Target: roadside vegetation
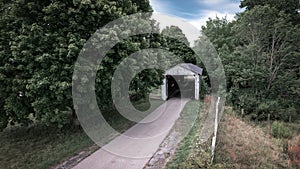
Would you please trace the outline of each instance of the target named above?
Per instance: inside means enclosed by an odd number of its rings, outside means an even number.
[[[300,127],[298,123],[281,123],[292,132],[291,137],[287,138],[285,136],[275,137],[270,134],[270,126],[266,125],[266,123],[256,123],[242,118],[229,108],[227,107],[219,125],[217,146],[214,160],[211,164],[211,151],[210,153],[211,139],[202,144],[201,145],[199,139],[200,125],[196,124],[192,129],[185,139],[181,142],[176,150],[174,157],[169,162],[166,168],[188,168],[219,169],[236,168],[240,169],[257,168],[266,169],[275,168],[277,169],[292,168],[296,169],[300,167],[299,159],[300,155],[300,151],[298,149],[300,145],[300,135],[299,131]],[[275,120],[272,125],[277,125]],[[293,158],[294,162],[290,159]]]
[[[232,109],[227,109],[223,119],[220,124],[219,137],[216,154],[216,163],[224,161],[234,166],[234,168],[263,168],[267,169],[272,168],[298,168],[300,163],[298,161],[300,156],[300,152],[295,152],[294,157],[291,156],[292,151],[291,147],[297,147],[300,145],[299,132],[300,127],[298,122],[286,123],[274,121],[266,122],[254,122],[247,119],[244,119],[232,111]],[[282,131],[289,133],[287,134],[280,131]],[[273,133],[276,129],[276,134]]]
[[[48,168],[59,163],[63,160],[71,156],[75,156],[77,154],[86,150],[94,144],[88,137],[81,129],[74,127],[66,127],[58,130],[56,126],[47,126],[49,127],[38,125],[26,127],[11,127],[0,133],[0,160],[1,158],[0,168],[4,169],[8,168],[13,169],[26,169],[30,168],[35,169],[43,169]]]
[[[214,45],[223,63],[226,76],[227,86],[227,105],[233,107],[237,113],[243,116],[247,116],[254,121],[263,121],[267,120],[269,114],[271,120],[286,121],[299,119],[300,106],[299,102],[300,92],[299,81],[300,73],[299,68],[300,52],[299,48],[300,26],[300,14],[298,7],[294,5],[300,3],[296,0],[289,0],[285,1],[269,0],[262,1],[258,0],[245,0],[241,2],[241,7],[245,7],[245,11],[236,15],[236,20],[231,22],[224,18],[211,19],[202,27],[202,31]]]
[[[198,117],[194,124],[189,132],[181,142],[177,145],[175,153],[173,154],[171,158],[168,162],[166,166],[167,169],[190,168],[204,168],[208,169],[229,168],[233,168],[226,163],[221,163],[215,164],[211,163],[211,139],[205,140],[203,142],[201,132],[207,132],[202,130],[203,126],[209,123],[214,123],[214,119],[207,121],[206,120],[208,117],[210,104],[215,104],[214,101],[210,102],[201,103],[201,107],[198,113]],[[207,136],[210,138],[212,137]]]

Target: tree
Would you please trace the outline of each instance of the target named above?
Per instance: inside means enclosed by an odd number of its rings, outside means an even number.
[[[167,50],[173,53],[179,57],[183,61],[187,63],[191,63],[196,64],[196,59],[194,55],[194,52],[191,50],[189,41],[188,40],[183,32],[179,27],[175,26],[169,26],[171,27],[166,27],[166,28],[162,30],[162,34],[168,36],[168,35],[172,35],[172,37],[176,36],[176,40],[175,38],[171,38],[165,37],[166,39],[165,45],[162,46],[164,46],[168,49]]]
[[[234,28],[237,36],[236,38],[240,40],[241,45],[236,48],[234,52],[234,56],[240,63],[232,63],[236,71],[233,75],[235,81],[233,85],[235,86],[231,92],[239,98],[235,102],[235,103],[250,113],[255,112],[254,117],[260,119],[266,118],[266,113],[271,113],[274,118],[284,118],[283,116],[278,117],[279,112],[285,111],[295,105],[294,101],[288,97],[286,97],[289,89],[288,88],[296,84],[291,84],[288,87],[286,82],[292,82],[297,76],[297,68],[299,64],[295,62],[294,58],[299,58],[299,53],[297,52],[299,44],[294,33],[298,31],[296,26],[291,23],[289,15],[279,11],[275,8],[267,5],[265,6],[256,6],[242,14],[238,19]],[[282,81],[281,77],[287,77],[286,81]]]
[[[235,71],[231,63],[234,62],[234,57],[233,59],[232,54],[238,44],[236,39],[235,38],[235,33],[236,32],[232,31],[234,24],[235,26],[235,21],[230,22],[225,18],[220,18],[216,17],[215,19],[209,18],[209,20],[207,21],[205,26],[202,26],[201,32],[206,36],[207,36],[210,41],[214,46],[217,51],[219,56],[221,59],[224,66],[225,72],[226,73],[227,91],[229,91],[232,86],[233,82],[232,75]]]
[[[124,15],[131,14],[138,12],[148,12],[152,10],[149,4],[148,0],[140,1],[135,1],[127,0],[121,1],[75,0],[71,1],[51,0],[42,1],[34,0],[21,0],[19,1],[1,1],[0,20],[1,26],[0,57],[0,70],[1,94],[0,109],[1,113],[0,118],[0,124],[1,128],[5,128],[9,122],[12,123],[29,124],[32,120],[31,115],[37,120],[47,124],[53,123],[61,126],[70,122],[68,117],[70,112],[74,113],[71,95],[72,76],[74,65],[80,50],[89,37],[99,28],[107,23]]]
[[[255,119],[265,119],[269,112],[273,118],[286,120],[290,116],[296,117],[299,107],[296,100],[299,100],[299,88],[297,84],[299,81],[299,63],[295,60],[300,60],[299,43],[297,39],[299,35],[299,27],[293,19],[293,16],[277,8],[266,5],[262,6],[258,4],[252,6],[248,4],[249,8],[244,12],[237,15],[237,20],[232,22],[228,22],[224,19],[210,19],[202,29],[203,33],[211,40],[218,52],[221,58],[225,69],[227,81],[228,101],[238,108],[238,110],[243,109]],[[247,2],[251,1],[244,1],[243,0],[242,5]],[[250,2],[261,2],[259,1],[252,1]]]
[[[243,8],[245,7],[247,10],[251,10],[252,9],[256,6],[263,6],[268,5],[271,7],[273,7],[280,11],[282,11],[286,14],[291,16],[290,21],[295,24],[299,24],[300,22],[300,14],[299,16],[300,10],[300,2],[297,0],[284,0],[286,1],[278,0],[242,0],[241,3],[240,7]]]

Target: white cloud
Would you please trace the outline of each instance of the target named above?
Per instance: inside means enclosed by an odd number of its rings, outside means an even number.
[[[168,26],[173,26],[171,25],[177,26],[181,29],[187,38],[191,46],[193,46],[195,41],[196,40],[197,40],[200,35],[200,31],[194,27],[187,21],[181,18],[174,16],[164,14],[155,12],[152,16],[152,18],[156,20],[160,25],[160,28],[161,30],[167,27]]]
[[[155,12],[165,13],[167,13],[165,14],[170,13],[169,7],[170,9],[170,4],[164,1],[158,0],[149,0],[150,2],[150,4]]]
[[[187,16],[194,19],[192,19],[182,18],[200,30],[203,25],[205,25],[208,18],[213,18],[213,19],[217,17],[222,18],[226,17],[226,19],[230,21],[234,20],[234,17],[237,12],[241,12],[244,10],[239,8],[239,6],[240,2],[233,2],[229,0],[198,0],[198,5],[205,8],[201,10],[193,12],[174,11],[172,8],[172,3],[161,0],[150,0],[150,3],[153,8],[155,12],[157,12],[171,16],[174,15],[178,17],[183,16]],[[166,25],[160,25],[163,27]]]
[[[199,0],[197,1],[201,4],[205,4],[210,6],[213,5],[217,5],[222,4],[226,2],[226,0]]]
[[[197,0],[198,4],[202,6],[203,5],[207,6],[205,7],[207,8],[217,10],[220,12],[221,11],[230,11],[235,12],[240,10],[239,7],[240,3],[239,1],[235,2],[233,2],[229,0]]]
[[[194,26],[199,29],[201,29],[202,26],[206,25],[206,20],[207,22],[209,18],[211,18],[213,19],[217,17],[220,18],[225,18],[225,16],[227,20],[230,21],[234,20],[235,14],[235,13],[224,12],[220,12],[211,10],[206,10],[202,12],[198,15],[201,15],[202,17],[198,19],[192,19],[187,21],[192,24]]]

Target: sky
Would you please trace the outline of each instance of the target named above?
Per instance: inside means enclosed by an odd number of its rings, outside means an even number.
[[[240,0],[150,0],[150,3],[155,12],[158,12],[162,14],[166,14],[172,16],[176,16],[181,18],[190,23],[197,28],[201,30],[201,26],[205,24],[209,17],[214,18],[217,16],[220,18],[226,17],[229,20],[233,20],[236,13],[244,11],[239,8]]]

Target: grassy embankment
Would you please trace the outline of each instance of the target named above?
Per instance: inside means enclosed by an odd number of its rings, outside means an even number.
[[[270,135],[270,126],[265,122],[259,123],[259,124],[243,119],[238,116],[230,109],[225,109],[225,112],[219,125],[217,146],[216,150],[215,159],[213,164],[210,163],[210,148],[211,140],[210,140],[203,144],[199,144],[199,134],[201,126],[197,122],[188,135],[180,144],[176,151],[175,155],[172,160],[168,163],[166,168],[195,168],[218,169],[236,168],[240,169],[259,168],[263,169],[278,168],[296,168],[300,166],[295,165],[288,166],[286,143],[300,144],[299,140],[300,132],[300,127],[299,123],[282,123],[292,131],[292,136],[289,138],[275,138]]]

